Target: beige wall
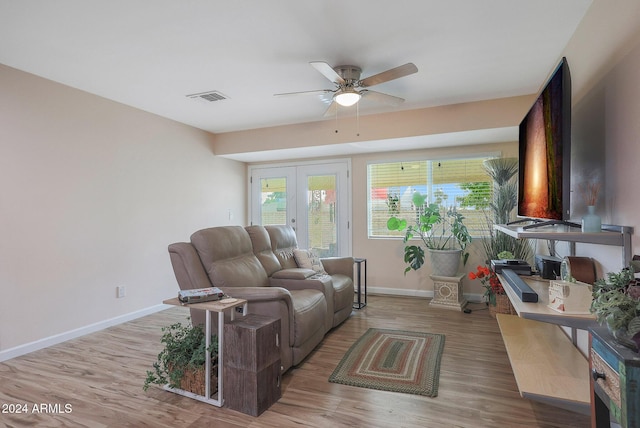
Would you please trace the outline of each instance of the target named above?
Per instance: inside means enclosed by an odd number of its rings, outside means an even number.
[[[585,210],[585,204],[580,195],[577,186],[585,176],[594,173],[602,179],[603,185],[597,205],[597,213],[602,216],[603,223],[630,226],[637,230],[632,239],[634,249],[633,254],[640,254],[640,200],[637,196],[637,185],[640,181],[640,149],[640,2],[633,0],[616,1],[614,8],[609,1],[598,0],[593,4],[565,50],[571,68],[573,87],[572,168],[572,217],[579,221]],[[589,245],[578,245],[576,250],[578,254],[592,257],[596,260],[599,277],[608,272],[618,271],[623,267],[622,253],[619,247],[612,247]],[[566,246],[560,250],[568,254]]]
[[[211,146],[214,136],[202,131],[0,65],[0,243],[0,360],[2,351],[147,309],[176,294],[177,288],[166,246],[172,242],[186,240],[198,228],[232,223],[244,224],[246,177],[245,164],[214,156]],[[116,285],[126,285],[127,297],[116,299]],[[236,219],[229,221],[229,209]]]

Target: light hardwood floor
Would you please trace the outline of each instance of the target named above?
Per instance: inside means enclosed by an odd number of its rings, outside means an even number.
[[[146,392],[142,390],[146,370],[150,369],[160,348],[161,327],[186,318],[189,312],[181,308],[174,308],[1,363],[0,368],[0,410],[7,410],[10,405],[28,405],[25,413],[0,413],[0,426],[11,427],[33,426],[44,427],[69,426],[104,427],[284,427],[303,426],[328,427],[589,427],[589,417],[523,399],[519,395],[497,324],[484,309],[476,310],[469,314],[429,307],[426,299],[370,296],[368,307],[354,312],[346,322],[329,333],[319,347],[300,365],[290,370],[283,376],[283,397],[257,419],[222,407],[218,408],[153,387]],[[370,327],[444,333],[446,338],[440,374],[439,395],[434,398],[372,390],[330,383],[327,379],[351,344]],[[35,413],[33,406],[50,405],[49,413]],[[478,304],[471,304],[472,308],[483,308]]]

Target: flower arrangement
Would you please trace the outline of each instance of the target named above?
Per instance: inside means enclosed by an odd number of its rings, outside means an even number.
[[[584,201],[587,206],[595,206],[597,201],[600,188],[600,182],[596,180],[588,180],[579,185],[579,189]]]
[[[491,306],[496,306],[496,296],[505,294],[504,289],[497,276],[496,273],[486,266],[478,265],[476,272],[469,272],[468,277],[471,280],[479,279],[485,289],[484,297]]]

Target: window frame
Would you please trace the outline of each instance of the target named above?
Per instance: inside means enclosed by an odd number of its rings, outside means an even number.
[[[502,152],[480,152],[462,156],[455,155],[430,157],[426,156],[418,156],[407,158],[383,160],[372,160],[366,163],[366,170],[367,214],[367,239],[398,239],[405,235],[389,231],[389,233],[384,235],[376,235],[372,225],[372,211],[373,207],[372,194],[372,179],[370,171],[372,165],[393,164],[401,164],[405,163],[409,165],[419,162],[426,162],[426,173],[427,181],[424,185],[428,196],[428,201],[432,201],[434,184],[433,182],[432,167],[435,162],[440,162],[456,160],[487,159],[502,157]],[[477,228],[471,236],[477,239],[488,237],[488,233],[479,233]],[[487,177],[490,184],[492,184],[491,178]],[[493,186],[491,185],[491,192],[493,192]],[[488,208],[481,211],[487,212]]]

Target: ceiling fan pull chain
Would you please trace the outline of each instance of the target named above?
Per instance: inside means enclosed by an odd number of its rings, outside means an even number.
[[[359,136],[360,136],[359,129],[359,103],[357,103],[356,106],[356,120],[357,124],[356,135]]]

